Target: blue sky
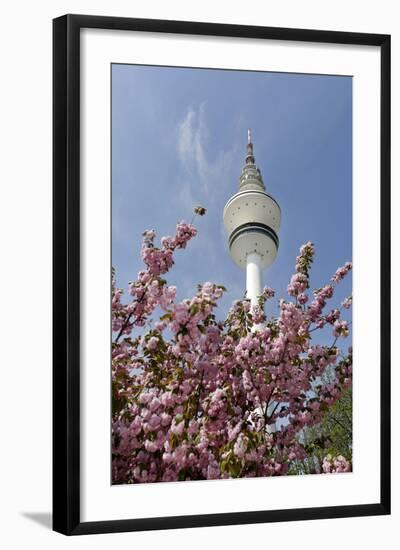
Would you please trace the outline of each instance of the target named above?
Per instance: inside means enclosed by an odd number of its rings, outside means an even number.
[[[231,302],[242,296],[245,289],[245,273],[230,260],[222,220],[224,203],[238,190],[238,180],[245,158],[247,127],[252,129],[256,162],[262,173],[266,189],[280,204],[282,212],[279,252],[275,263],[264,272],[264,284],[276,289],[277,297],[284,296],[300,245],[310,240],[315,243],[316,253],[311,282],[316,289],[328,281],[337,267],[352,259],[352,77],[119,65],[112,65],[112,262],[117,271],[118,286],[124,288],[143,266],[140,257],[141,234],[146,229],[155,229],[159,236],[172,234],[179,219],[191,220],[193,207],[199,204],[207,208],[207,216],[194,220],[199,233],[186,250],[176,252],[176,264],[168,276],[168,283],[177,285],[179,299],[192,296],[198,283],[209,281],[224,284],[228,290],[221,304],[221,317],[225,314]],[[351,277],[338,290],[339,301],[351,293]],[[276,313],[276,300],[266,308],[271,315]]]

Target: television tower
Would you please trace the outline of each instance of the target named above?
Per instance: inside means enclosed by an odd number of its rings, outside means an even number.
[[[258,305],[258,299],[263,289],[262,276],[262,270],[270,266],[276,258],[279,244],[278,232],[280,225],[281,213],[280,208],[276,200],[266,192],[260,170],[256,167],[250,130],[248,130],[247,152],[246,160],[239,179],[239,191],[229,199],[224,208],[223,217],[224,224],[228,237],[229,252],[236,265],[246,270],[246,295],[252,306]]]

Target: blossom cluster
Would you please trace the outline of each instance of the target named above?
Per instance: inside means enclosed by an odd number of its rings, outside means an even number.
[[[347,472],[351,471],[351,465],[348,460],[341,455],[334,457],[330,456],[332,455],[327,455],[323,460],[322,468],[324,473],[338,473]]]
[[[199,286],[194,297],[177,302],[175,288],[162,278],[172,267],[176,250],[184,249],[197,230],[190,224],[179,222],[174,237],[162,237],[160,246],[156,247],[154,230],[143,233],[142,258],[146,267],[129,286],[130,302],[122,303],[123,293],[116,286],[113,275],[112,300],[112,326],[114,333],[112,354],[113,408],[112,437],[112,474],[114,483],[131,483],[285,475],[290,472],[290,464],[307,459],[307,449],[301,435],[306,428],[320,423],[325,413],[340,397],[343,390],[351,385],[352,369],[351,349],[346,353],[339,349],[337,340],[348,337],[349,328],[339,309],[326,310],[327,302],[334,297],[335,287],[351,269],[350,263],[337,270],[330,283],[309,295],[310,284],[309,273],[314,256],[314,246],[309,242],[301,248],[288,289],[288,299],[279,301],[279,315],[273,319],[265,319],[263,304],[274,295],[271,289],[264,289],[258,306],[252,309],[248,300],[234,301],[225,321],[216,320],[216,305],[226,289],[209,281]],[[333,458],[328,455],[316,469],[325,473],[349,471],[352,463],[340,456]],[[332,327],[334,344],[325,346],[312,343],[312,332],[328,325]],[[148,320],[157,307],[163,311],[155,324]],[[349,298],[341,307],[348,308],[352,304]],[[330,375],[324,383],[324,374],[329,371]]]

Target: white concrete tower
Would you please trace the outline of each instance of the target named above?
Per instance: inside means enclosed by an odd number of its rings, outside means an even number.
[[[276,258],[279,244],[278,233],[280,225],[281,214],[279,204],[266,192],[261,173],[255,163],[250,130],[248,130],[247,157],[239,181],[239,191],[229,199],[225,206],[223,214],[224,225],[227,233],[230,254],[235,264],[246,270],[246,295],[253,305],[257,305],[263,287],[262,278],[262,270],[270,266]]]

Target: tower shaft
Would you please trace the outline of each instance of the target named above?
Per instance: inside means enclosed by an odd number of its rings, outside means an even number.
[[[250,300],[252,308],[253,307],[258,305],[258,299],[262,292],[262,259],[259,253],[254,252],[247,255],[246,262],[246,297]]]

